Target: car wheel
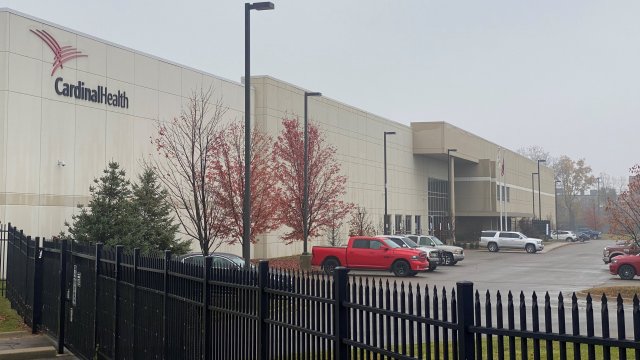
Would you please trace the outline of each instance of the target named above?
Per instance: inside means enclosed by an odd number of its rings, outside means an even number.
[[[329,258],[331,259],[326,259],[323,264],[322,267],[324,271],[327,275],[331,275],[333,274],[336,267],[341,265],[337,259]]]
[[[392,270],[395,276],[400,277],[411,276],[409,275],[412,271],[409,264],[405,261],[404,260],[400,260],[396,262],[392,265]]]
[[[498,245],[494,242],[490,242],[487,247],[490,252],[497,252],[499,250]]]
[[[449,266],[451,266],[455,264],[455,262],[452,254],[450,253],[445,253],[443,257],[443,264]]]
[[[567,241],[572,242],[574,242],[574,239],[570,237],[569,238],[568,236]]]
[[[618,273],[619,277],[624,280],[631,280],[635,277],[636,273],[635,269],[630,265],[623,265],[619,268]]]
[[[532,244],[527,244],[525,248],[526,252],[531,254],[536,253],[536,247]]]

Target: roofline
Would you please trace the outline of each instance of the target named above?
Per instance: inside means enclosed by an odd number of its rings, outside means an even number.
[[[110,46],[133,52],[134,53],[146,56],[156,60],[180,67],[186,69],[224,81],[232,83],[232,84],[244,86],[242,82],[232,80],[198,69],[166,59],[118,44],[69,28],[19,11],[6,7],[0,8],[0,12],[4,12],[23,17],[33,21],[39,22],[58,29],[76,34],[104,44]]]

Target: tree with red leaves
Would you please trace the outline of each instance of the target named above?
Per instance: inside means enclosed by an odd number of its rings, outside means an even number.
[[[308,195],[308,208],[307,227],[309,239],[319,236],[320,230],[332,226],[336,219],[344,218],[349,212],[353,205],[340,200],[345,193],[346,177],[340,174],[340,167],[335,158],[336,148],[326,144],[316,124],[308,123]],[[298,119],[283,119],[284,128],[274,145],[274,154],[275,174],[279,181],[281,188],[277,204],[278,208],[277,216],[280,223],[288,226],[291,230],[284,235],[283,240],[288,244],[303,240],[304,156],[304,134]]]
[[[244,185],[244,123],[235,122],[220,132],[214,150],[215,160],[208,175],[214,190],[216,202],[221,208],[224,221],[219,222],[220,233],[225,237],[227,244],[243,243],[243,207]],[[254,127],[251,136],[251,217],[250,240],[255,244],[257,235],[277,229],[279,225],[276,221],[276,207],[279,190],[273,168],[269,162],[272,157],[271,151],[272,141],[266,134]]]
[[[637,164],[631,168],[632,177],[627,189],[619,195],[617,199],[608,201],[606,209],[608,214],[610,228],[610,232],[614,234],[628,236],[640,246],[640,164]]]

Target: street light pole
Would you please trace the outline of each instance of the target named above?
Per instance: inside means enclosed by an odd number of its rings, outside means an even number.
[[[304,174],[303,215],[303,255],[308,255],[308,206],[309,188],[308,161],[309,163],[308,154],[308,96],[321,96],[321,92],[306,92],[305,90],[304,97],[304,167]]]
[[[539,220],[542,220],[541,213],[541,192],[540,173],[540,164],[541,162],[545,162],[547,161],[543,159],[539,159],[537,160],[538,172],[537,174],[538,178],[538,183],[539,211]]]
[[[601,179],[599,176],[597,179],[596,177],[597,183],[597,208],[595,214],[594,212],[595,221],[594,223],[595,231],[598,231],[598,224],[600,208],[599,205],[599,201],[600,183]]]
[[[532,172],[531,176],[532,192],[532,219],[535,219],[535,193],[534,180],[534,176],[538,174],[537,172]]]
[[[449,188],[449,221],[451,238],[450,242],[455,243],[455,187],[454,189],[455,182],[454,178],[451,182],[451,174],[453,167],[451,156],[451,152],[456,152],[458,149],[453,148],[451,149],[447,149],[447,157],[448,175],[447,179]],[[454,174],[455,179],[455,173]]]
[[[396,133],[392,131],[385,131],[384,134],[384,146],[383,144],[384,150],[384,221],[383,219],[384,227],[384,231],[383,231],[385,235],[389,235],[390,231],[389,227],[390,227],[388,216],[387,207],[388,202],[387,201],[387,143],[387,135],[395,135]]]
[[[557,195],[557,184],[561,182],[560,180],[555,180],[554,188],[554,192],[555,210],[555,218],[556,236],[556,240],[558,240],[558,232],[559,228],[558,223],[558,214]]]
[[[244,145],[245,154],[244,165],[245,167],[243,207],[243,235],[242,252],[246,267],[250,267],[250,251],[251,209],[250,198],[251,194],[250,187],[250,161],[251,157],[250,152],[250,11],[255,10],[259,11],[266,10],[272,10],[276,6],[271,2],[260,2],[256,3],[245,3],[245,96],[245,147]]]

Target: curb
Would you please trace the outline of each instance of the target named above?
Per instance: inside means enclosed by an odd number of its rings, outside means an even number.
[[[7,360],[21,360],[34,359],[56,357],[57,353],[55,349],[51,346],[46,346],[42,347],[36,347],[20,349],[6,350],[0,350],[0,359]]]

